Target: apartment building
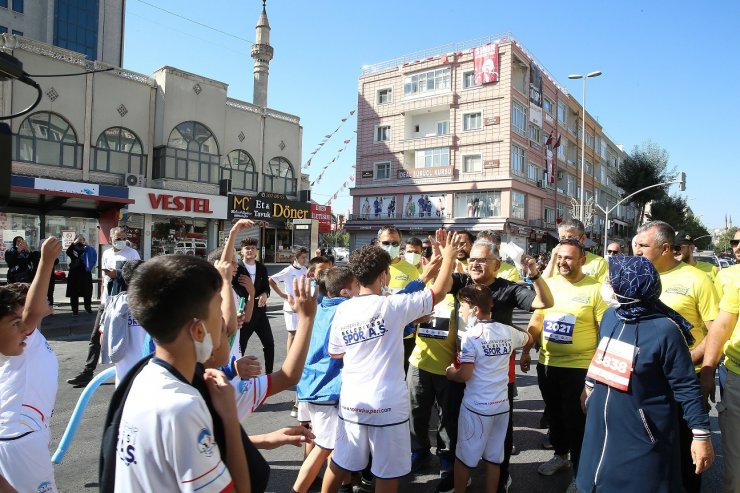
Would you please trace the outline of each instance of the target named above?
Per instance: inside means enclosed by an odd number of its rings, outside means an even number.
[[[391,223],[399,227],[405,236],[425,236],[440,227],[477,231],[486,229],[499,230],[507,241],[513,241],[531,254],[542,253],[555,243],[557,224],[572,214],[571,199],[580,197],[581,147],[585,143],[585,198],[607,209],[619,202],[621,192],[614,183],[613,174],[626,155],[621,147],[609,138],[599,123],[587,114],[585,140],[581,134],[583,111],[577,100],[510,34],[504,34],[436,48],[363,67],[358,86],[358,137],[355,187],[351,191],[354,209],[346,224],[354,248],[369,242],[381,225]],[[620,207],[610,214],[610,237],[625,238],[634,211],[629,207]],[[590,237],[598,246],[603,242],[604,214],[596,210],[589,228]]]

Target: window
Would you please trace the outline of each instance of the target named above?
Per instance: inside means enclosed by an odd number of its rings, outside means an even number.
[[[564,219],[565,217],[565,205],[561,203],[558,203],[557,206],[556,210],[557,214],[556,221],[558,217],[559,218]]]
[[[512,124],[514,131],[518,133],[523,136],[527,135],[526,134],[526,111],[523,105],[515,101],[512,106]]]
[[[566,193],[571,197],[575,195],[576,189],[576,183],[575,176],[568,174],[567,177],[567,184]]]
[[[482,162],[481,155],[480,154],[476,155],[469,155],[463,157],[463,173],[478,173],[482,171],[482,167],[481,166]]]
[[[529,138],[530,140],[539,144],[543,144],[540,140],[540,128],[534,125],[530,125],[529,128]]]
[[[4,26],[0,26],[0,34],[3,34],[8,33],[8,28]]]
[[[294,177],[293,167],[289,161],[283,157],[275,157],[270,160],[267,167],[263,172],[263,177],[264,183],[263,188],[265,192],[270,192],[288,195],[296,195],[297,191],[297,181]]]
[[[566,139],[561,139],[561,143],[559,147],[557,149],[557,155],[560,160],[565,161],[566,157],[566,153],[568,140]]]
[[[12,35],[17,36],[23,36],[23,33],[24,32],[13,29],[15,30],[12,30]]]
[[[474,80],[475,80],[474,75],[474,71],[467,71],[463,73],[463,89],[468,89],[473,88],[475,87]]]
[[[600,139],[599,151],[601,158],[605,160],[607,157],[607,147],[606,142],[602,139]]]
[[[537,182],[539,179],[539,168],[535,165],[533,163],[529,163],[528,166],[528,171],[527,178],[532,181]]]
[[[463,115],[463,131],[480,130],[482,127],[482,119],[480,111],[475,113],[469,113]]]
[[[390,126],[386,125],[377,126],[375,136],[375,142],[385,142],[390,140]]]
[[[525,219],[525,194],[521,192],[516,191],[512,191],[511,217],[517,219]]]
[[[553,104],[547,97],[543,98],[543,110],[549,114],[552,114]]]
[[[97,59],[98,34],[99,6],[100,0],[55,0],[54,5],[54,29],[53,44],[57,46],[84,54],[91,60]]]
[[[450,89],[450,67],[439,69],[419,73],[405,77],[404,82],[404,95],[411,96],[431,92],[441,91]]]
[[[501,191],[490,191],[488,192],[455,193],[453,199],[453,217],[502,217],[501,204]]]
[[[378,104],[384,104],[391,103],[392,101],[392,88],[383,88],[385,89],[380,89],[378,92]]]
[[[232,181],[231,185],[233,189],[255,191],[257,190],[257,175],[253,158],[248,152],[240,149],[236,149],[228,153],[221,169],[221,179],[229,179]]]
[[[81,168],[81,145],[78,144],[75,131],[65,119],[56,114],[48,112],[38,112],[29,116],[21,123],[16,138],[15,160],[46,165],[74,168]]]
[[[415,168],[444,167],[449,166],[449,147],[439,147],[437,148],[432,148],[419,150],[415,154],[415,160],[414,164]]]
[[[169,137],[167,145],[155,149],[155,165],[153,178],[168,178],[188,181],[217,184],[220,176],[220,160],[218,144],[212,132],[204,125],[195,121],[187,121],[181,123],[174,128]]]
[[[521,148],[515,145],[512,145],[512,150],[511,165],[513,173],[522,176],[524,176],[525,169],[524,165],[525,159],[525,151]]]
[[[587,146],[592,149],[594,148],[594,135],[588,132],[586,132],[586,134],[585,141]]]
[[[92,169],[105,172],[123,174],[129,173],[138,174],[145,174],[146,156],[143,152],[143,148],[140,140],[132,131],[122,127],[111,127],[100,134],[93,149],[93,156]]]
[[[550,208],[545,208],[544,211],[544,219],[545,223],[550,224],[554,224],[556,221],[555,214],[555,210]]]
[[[23,13],[24,11],[24,0],[12,0],[12,10],[16,12]]]
[[[585,165],[586,173],[591,176],[593,176],[593,164],[587,161],[586,160]]]
[[[558,111],[557,115],[558,121],[564,125],[565,125],[567,120],[566,117],[566,107],[565,103],[561,102],[558,103],[557,111]]]
[[[373,180],[386,180],[390,179],[390,174],[391,162],[379,162],[374,164],[374,175]]]
[[[437,122],[437,135],[445,135],[449,134],[449,122],[447,121],[443,121],[441,122]]]
[[[600,168],[600,179],[601,183],[609,185],[608,184],[608,178],[607,167],[602,165]]]

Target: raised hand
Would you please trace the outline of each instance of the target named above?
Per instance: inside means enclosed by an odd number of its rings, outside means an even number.
[[[318,289],[312,296],[310,280],[307,277],[303,276],[298,279],[293,279],[293,296],[288,295],[288,301],[292,309],[300,316],[311,318],[315,316],[317,308],[317,303]]]

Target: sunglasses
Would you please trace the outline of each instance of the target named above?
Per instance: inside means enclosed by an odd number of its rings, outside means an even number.
[[[491,260],[493,259],[483,258],[469,258],[468,260],[468,264],[486,264],[493,261]]]
[[[618,255],[620,252],[616,250],[607,250],[607,253],[610,255]]]
[[[731,247],[735,248],[736,247],[739,245],[740,245],[740,239],[733,239],[729,241],[731,242],[730,243]]]
[[[396,241],[381,241],[381,244],[385,246],[391,246],[396,247],[400,246],[400,243]]]

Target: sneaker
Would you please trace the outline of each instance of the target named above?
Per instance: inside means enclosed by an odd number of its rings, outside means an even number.
[[[67,380],[67,383],[76,386],[86,386],[92,379],[94,375],[92,371],[84,370],[73,378]]]
[[[354,486],[352,490],[355,493],[369,493],[374,491],[374,484],[372,479],[369,480],[363,477],[362,477],[358,485]]]
[[[354,491],[354,489],[352,485],[350,484],[344,484],[346,485],[342,485],[339,490],[339,493],[353,493]]]
[[[538,473],[542,475],[550,476],[556,473],[561,470],[567,469],[571,467],[571,464],[569,460],[561,458],[559,455],[555,454],[550,460],[542,464],[538,468]]]
[[[290,416],[294,418],[297,418],[298,414],[298,410],[297,406],[293,406],[292,410],[290,412]]]
[[[431,460],[432,456],[429,450],[419,450],[417,451],[413,451],[411,455],[411,471],[415,472],[427,466]]]
[[[506,483],[504,487],[504,492],[507,493],[508,493],[509,490],[512,484],[512,479],[510,475],[509,475],[507,479]]]
[[[513,446],[512,444],[511,456],[520,454],[515,444]]]
[[[569,485],[566,491],[566,493],[578,493],[578,488],[577,490],[576,482],[575,478],[574,478]]]

